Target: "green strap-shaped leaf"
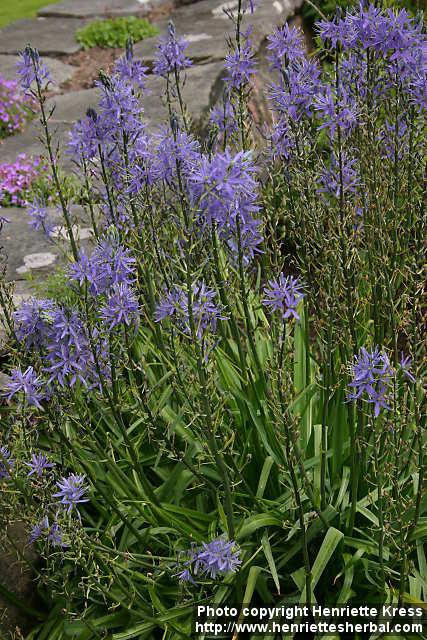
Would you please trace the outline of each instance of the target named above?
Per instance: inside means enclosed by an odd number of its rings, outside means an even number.
[[[280,584],[277,571],[272,552],[269,540],[267,530],[262,537],[262,545],[265,557],[266,557],[275,585],[277,589],[277,593],[280,594]]]
[[[267,456],[264,462],[261,472],[258,484],[256,495],[257,498],[261,498],[263,497],[266,486],[271,469],[274,462],[273,458],[271,456]]]
[[[340,541],[344,538],[344,534],[333,527],[330,527],[327,532],[311,569],[312,579],[312,589],[314,589],[328,563]],[[301,602],[307,602],[305,586],[301,598]]]

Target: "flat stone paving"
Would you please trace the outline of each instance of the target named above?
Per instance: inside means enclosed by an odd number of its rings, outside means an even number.
[[[39,10],[38,15],[43,17],[80,18],[89,18],[106,16],[113,17],[136,15],[145,15],[154,9],[166,4],[165,0],[66,0],[57,4],[50,5]]]
[[[9,137],[4,140],[0,147],[0,162],[5,163],[10,163],[14,162],[19,154],[25,153],[27,157],[44,155],[44,147],[39,138],[42,133],[40,125],[36,119],[21,133]],[[67,139],[67,134],[70,129],[70,124],[57,122],[51,128],[53,144],[55,149],[58,143],[62,146]],[[68,156],[63,152],[60,158],[60,166],[65,171],[72,171],[72,165]]]
[[[61,84],[71,79],[77,68],[67,64],[66,64],[55,58],[44,57],[43,61],[46,65],[50,73],[53,83],[50,87],[51,90],[58,91]],[[9,80],[16,80],[16,67],[19,56],[0,54],[0,76],[1,76]]]
[[[6,276],[8,280],[25,280],[29,274],[39,279],[49,273],[63,261],[63,248],[67,249],[66,235],[61,214],[55,209],[49,209],[52,222],[57,223],[55,227],[55,241],[49,240],[42,230],[36,231],[28,224],[29,218],[25,208],[1,208],[2,216],[7,218],[10,222],[4,225],[1,238],[1,242],[8,257],[7,271]],[[71,211],[73,217],[75,237],[80,240],[83,246],[87,244],[91,236],[87,221],[87,217],[82,207],[73,204]],[[65,240],[59,244],[56,240]]]
[[[227,8],[232,11],[237,8],[237,1],[225,2],[221,0],[202,0],[196,3],[176,9],[171,16],[178,35],[183,37],[188,41],[187,55],[195,62],[223,60],[228,52],[227,39],[232,38],[234,34],[234,26],[223,10]],[[257,51],[265,37],[279,24],[283,22],[301,6],[303,0],[265,0],[259,2],[254,14],[246,13],[243,22],[243,30],[251,25],[252,29],[251,38],[254,50]],[[135,55],[142,58],[146,64],[152,64],[156,53],[157,38],[148,38],[134,45]],[[157,25],[165,34],[167,29],[167,20]]]
[[[81,28],[85,24],[85,20],[70,18],[66,20],[58,18],[38,18],[34,19],[25,19],[14,22],[0,30],[0,54],[16,54],[20,51],[29,43],[36,47],[41,55],[48,56],[52,55],[71,54],[80,50],[81,46],[75,39],[74,35],[76,30]]]
[[[99,91],[95,88],[91,89],[84,89],[62,94],[48,100],[46,106],[48,112],[55,107],[50,120],[51,123],[61,123],[71,125],[79,119],[83,117],[86,111],[89,107],[96,108],[98,101]]]

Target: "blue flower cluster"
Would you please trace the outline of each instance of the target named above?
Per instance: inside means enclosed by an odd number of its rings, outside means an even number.
[[[237,571],[242,562],[240,558],[240,549],[236,542],[228,540],[225,536],[221,536],[208,543],[203,543],[200,548],[194,546],[191,550],[184,555],[188,556],[179,563],[180,570],[176,575],[181,582],[188,582],[196,585],[195,577],[207,577],[215,580],[220,576],[224,576]]]

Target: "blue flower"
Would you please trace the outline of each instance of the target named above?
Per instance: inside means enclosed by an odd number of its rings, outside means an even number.
[[[31,365],[23,372],[19,369],[13,369],[10,375],[10,379],[6,386],[7,392],[5,395],[9,400],[17,394],[23,394],[26,402],[30,405],[35,406],[40,409],[42,408],[40,401],[46,398],[46,393],[41,392],[40,389],[43,383],[40,377],[39,378]]]
[[[196,334],[199,339],[202,339],[208,331],[215,332],[218,319],[228,319],[222,313],[222,309],[214,301],[217,295],[215,291],[208,289],[203,281],[198,281],[192,284],[192,308]],[[189,335],[190,333],[190,322],[187,291],[183,287],[175,286],[172,290],[167,293],[157,306],[154,317],[156,322],[160,322],[169,317],[176,325],[180,330]]]
[[[204,574],[214,579],[221,575],[223,576],[231,573],[235,573],[241,563],[240,557],[240,550],[235,541],[228,541],[224,535],[208,543],[202,543],[202,548],[195,553],[194,558],[194,574]]]
[[[69,275],[71,279],[77,281],[82,286],[86,281],[89,286],[89,290],[92,295],[98,295],[105,294],[113,284],[123,284],[131,285],[135,279],[134,271],[135,259],[130,256],[130,251],[120,245],[115,245],[106,240],[104,240],[99,243],[90,256],[82,251],[79,254],[78,261],[72,264],[69,268]]]
[[[255,72],[255,67],[254,54],[250,37],[250,30],[241,34],[244,41],[239,49],[237,48],[226,56],[224,65],[227,72],[224,80],[229,90],[235,89],[239,90],[250,81],[251,77]]]
[[[50,222],[48,217],[48,213],[45,201],[39,198],[35,198],[35,199],[29,206],[27,212],[30,218],[29,225],[35,230],[42,230],[49,236],[53,230],[53,226]]]
[[[72,509],[81,503],[88,502],[89,499],[83,497],[89,488],[85,483],[85,476],[83,475],[71,474],[70,476],[64,477],[59,481],[56,484],[60,490],[52,496],[55,497],[60,498],[60,503],[67,507],[67,513],[71,513]]]
[[[186,582],[195,585],[196,583],[194,579],[191,574],[191,572],[189,568],[183,568],[176,574],[174,574],[175,578],[176,576],[180,582]]]
[[[268,284],[264,289],[265,298],[261,302],[266,306],[271,307],[272,311],[280,311],[283,318],[293,317],[297,320],[301,320],[296,310],[299,303],[305,295],[302,291],[302,285],[297,277],[285,276],[282,272],[277,279],[268,280]]]
[[[272,34],[267,37],[268,42],[267,49],[273,53],[267,56],[272,63],[273,67],[280,69],[288,64],[305,57],[306,53],[303,35],[300,29],[291,27],[287,23],[282,27],[277,27]]]
[[[170,21],[168,29],[168,34],[159,38],[157,49],[158,49],[153,68],[153,73],[159,76],[166,77],[171,73],[179,72],[191,66],[193,62],[184,54],[189,44],[183,38],[177,39],[174,25]]]
[[[118,75],[121,78],[126,80],[141,90],[145,88],[146,81],[148,68],[143,65],[142,61],[134,57],[132,42],[129,40],[126,44],[125,54],[116,61],[114,68],[114,74]]]
[[[208,543],[202,543],[202,547],[196,547],[194,543],[189,550],[181,554],[182,558],[178,564],[179,570],[175,575],[180,581],[195,584],[194,576],[198,575],[215,579],[220,576],[225,576],[236,572],[241,564],[240,555],[240,549],[235,541],[229,541],[224,534]]]
[[[49,529],[47,533],[47,540],[54,546],[58,546],[64,548],[70,545],[63,542],[63,534],[62,530],[60,526],[57,522],[54,522]]]
[[[20,54],[20,58],[17,64],[17,74],[20,79],[21,85],[23,89],[29,89],[36,80],[41,84],[45,81],[50,82],[51,80],[49,72],[47,68],[40,58],[38,51],[29,45],[28,44]]]
[[[354,390],[347,394],[348,400],[354,400],[363,399],[369,403],[374,405],[374,414],[377,418],[381,409],[389,409],[388,400],[391,390],[392,377],[394,373],[386,353],[381,351],[376,346],[372,351],[368,351],[365,347],[361,347],[358,354],[354,358],[354,362],[352,368],[353,378],[349,385]]]
[[[31,462],[27,462],[24,464],[30,468],[28,476],[35,474],[40,478],[43,474],[44,470],[54,467],[54,463],[50,462],[47,457],[43,454],[34,454],[34,452],[31,456]]]
[[[100,309],[100,317],[104,320],[109,331],[122,324],[129,326],[137,326],[139,317],[139,304],[134,291],[128,284],[124,283],[119,284],[117,283],[113,285],[106,302]]]
[[[401,354],[401,358],[399,364],[400,367],[403,373],[412,383],[416,383],[416,379],[413,375],[410,369],[411,369],[412,363],[412,358],[409,356],[405,356],[403,352]]]
[[[15,323],[15,331],[18,340],[24,341],[27,348],[41,348],[45,343],[49,330],[52,314],[55,308],[54,302],[48,299],[39,299],[33,298],[23,303],[14,313],[13,316]]]
[[[63,548],[69,546],[63,542],[63,533],[59,524],[55,521],[50,525],[48,516],[47,515],[43,517],[41,521],[34,526],[29,536],[29,543],[32,544],[42,536],[44,536],[54,546],[59,546]]]
[[[320,176],[320,187],[318,190],[319,193],[325,193],[336,198],[340,197],[341,187],[342,186],[343,194],[348,193],[355,193],[359,182],[359,175],[356,166],[356,159],[348,157],[347,153],[343,153],[341,159],[341,168],[338,160],[334,154],[331,155],[331,159],[329,167],[324,167]]]
[[[34,526],[30,533],[29,538],[29,543],[32,544],[49,530],[49,523],[48,516],[44,516],[41,521]]]

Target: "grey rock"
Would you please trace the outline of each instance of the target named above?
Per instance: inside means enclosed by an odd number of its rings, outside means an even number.
[[[224,59],[228,51],[227,39],[234,37],[234,26],[224,12],[225,7],[232,11],[238,7],[238,1],[225,2],[218,0],[203,0],[194,4],[181,7],[173,12],[172,17],[178,35],[183,36],[189,43],[187,54],[194,62],[214,61]],[[277,25],[282,23],[300,7],[303,0],[266,0],[259,4],[254,14],[247,13],[244,17],[242,28],[246,29],[250,24],[253,28],[251,39],[256,52],[265,38]],[[149,38],[135,44],[135,54],[140,57],[148,64],[152,65],[156,51],[157,38]],[[165,33],[168,24],[164,21],[158,25]]]
[[[197,20],[189,21],[180,19],[176,12],[172,16],[178,35],[184,37],[189,44],[186,53],[193,63],[202,63],[208,61],[214,61],[224,59],[228,49],[226,39],[231,32],[227,30],[228,25],[212,20]],[[148,38],[134,45],[134,51],[136,56],[140,58],[150,67],[152,66],[156,55],[157,37],[152,38]],[[167,24],[157,24],[164,34],[167,30]]]
[[[62,170],[70,172],[73,167],[71,160],[65,149],[69,132],[73,123],[84,116],[88,107],[97,105],[98,95],[96,89],[88,89],[62,94],[48,99],[46,106],[47,113],[52,112],[49,123],[49,128],[52,135],[53,148],[56,149],[58,142],[60,146],[59,165]],[[5,139],[1,147],[1,162],[14,162],[19,153],[25,153],[27,157],[36,156],[47,157],[47,153],[42,141],[44,137],[40,121],[36,118],[23,132]]]
[[[0,371],[0,391],[4,391],[8,388],[8,384],[10,381],[10,376]],[[0,349],[1,347],[1,333],[0,331]]]
[[[41,278],[50,273],[60,264],[63,254],[63,249],[68,249],[68,242],[61,215],[55,208],[49,211],[52,222],[55,226],[55,240],[48,239],[43,232],[32,229],[28,224],[28,218],[25,208],[6,208],[1,211],[11,222],[5,226],[2,237],[2,244],[8,257],[6,280],[24,280],[30,276],[36,279]],[[77,238],[81,236],[82,243],[86,244],[89,238],[87,218],[83,208],[75,205],[70,209],[75,222],[74,231]],[[26,291],[20,291],[16,289],[14,293],[17,301],[16,295],[26,296]]]
[[[23,301],[27,300],[35,295],[34,289],[30,280],[20,280],[12,283],[13,287],[13,293],[12,298],[14,306],[19,306]]]
[[[220,20],[226,23],[230,22],[229,21],[223,9],[236,13],[238,6],[238,0],[202,0],[197,3],[182,7],[178,9],[174,12],[174,19],[199,20],[205,20],[209,19]],[[302,0],[263,0],[257,4],[256,9],[253,14],[246,13],[244,20],[253,24],[263,24],[273,26],[293,13],[302,5]]]
[[[46,65],[50,73],[53,83],[49,88],[54,91],[58,90],[61,84],[71,79],[76,69],[75,67],[64,63],[59,60],[52,58],[44,57],[43,61]],[[0,75],[9,80],[16,80],[16,66],[18,59],[18,57],[11,55],[0,55]]]
[[[1,162],[14,162],[19,154],[25,153],[27,157],[36,156],[40,156],[46,158],[46,151],[44,146],[40,139],[42,132],[39,122],[34,121],[21,133],[9,137],[4,140],[1,146]],[[57,122],[52,123],[51,129],[53,145],[55,149],[58,143],[63,147],[67,139],[67,134],[70,128],[70,124]],[[59,165],[62,170],[70,172],[73,167],[69,156],[63,151],[59,157]]]
[[[206,111],[210,108],[222,70],[222,65],[216,61],[199,67],[195,66],[189,69],[186,74],[186,81],[182,91],[186,104],[196,123],[200,121]],[[99,93],[97,89],[86,89],[64,94],[51,98],[47,103],[47,110],[55,107],[51,118],[51,124],[63,127],[69,126],[85,114],[88,107],[96,107],[99,99]],[[146,83],[147,91],[143,99],[144,117],[149,127],[155,127],[163,123],[167,117],[167,110],[162,98],[165,88],[165,81],[155,76],[149,76]]]
[[[85,24],[85,20],[73,19],[66,20],[55,18],[39,18],[35,19],[25,19],[14,22],[0,30],[0,53],[5,54],[16,54],[20,51],[29,43],[38,49],[40,55],[52,55],[71,54],[76,52],[81,49],[81,45],[75,40],[75,31],[80,28]]]
[[[99,93],[97,89],[82,89],[57,96],[48,100],[46,107],[48,112],[54,108],[50,121],[52,123],[72,124],[85,115],[86,111],[89,107],[96,108],[99,97]]]
[[[30,607],[35,606],[36,594],[34,586],[34,576],[29,566],[37,564],[38,556],[32,547],[28,545],[28,533],[23,522],[16,522],[7,526],[8,539],[13,541],[13,546],[9,541],[6,547],[0,539],[0,574],[4,585],[22,601]],[[34,622],[24,615],[21,610],[13,606],[0,596],[0,637],[4,639],[23,638],[29,631]],[[1,517],[0,522],[2,534],[6,533],[6,525]],[[26,558],[27,562],[18,557],[18,553]]]
[[[224,87],[223,82],[224,69],[221,62],[212,62],[201,66],[195,66],[189,70],[182,91],[183,99],[186,104],[191,118],[196,129],[202,132],[207,122],[207,118],[210,110],[222,96]]]
[[[43,8],[38,11],[38,15],[45,17],[79,18],[108,17],[115,17],[135,15],[145,15],[154,9],[170,3],[164,0],[65,0],[57,4],[53,4]]]
[[[182,96],[192,121],[196,129],[202,129],[208,113],[222,93],[222,81],[223,67],[218,61],[200,66],[196,66],[187,70],[185,83],[182,89]],[[168,117],[168,112],[164,98],[165,86],[165,81],[155,76],[150,76],[147,80],[147,94],[143,99],[144,117],[149,129],[153,129],[166,122]],[[175,103],[174,108],[179,113],[179,105]]]

